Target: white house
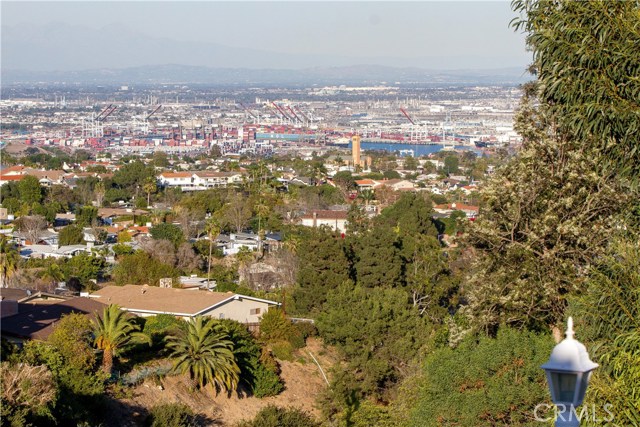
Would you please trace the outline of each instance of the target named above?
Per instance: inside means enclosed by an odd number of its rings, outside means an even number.
[[[237,172],[218,172],[205,171],[201,172],[197,172],[193,174],[194,180],[193,184],[197,187],[211,188],[222,187],[226,187],[230,185],[242,183],[242,174]]]
[[[301,222],[303,226],[312,227],[319,227],[324,225],[342,233],[346,232],[347,217],[348,213],[347,211],[319,210],[315,210],[307,213],[301,217]]]
[[[242,183],[242,174],[239,172],[220,172],[204,171],[190,172],[164,172],[156,177],[160,186],[165,187],[181,188],[184,191],[193,191],[204,190],[212,188],[223,188],[230,185]]]
[[[38,259],[49,258],[71,258],[79,253],[84,252],[91,253],[92,244],[84,245],[66,245],[60,246],[56,245],[29,245],[21,249],[20,254],[22,258],[34,258]]]
[[[162,172],[157,178],[160,186],[165,187],[175,187],[190,186],[192,183],[192,172]]]
[[[218,236],[218,241],[223,243],[223,255],[235,255],[244,247],[251,251],[255,251],[259,249],[261,244],[259,235],[251,233],[231,233],[228,239],[222,235]]]

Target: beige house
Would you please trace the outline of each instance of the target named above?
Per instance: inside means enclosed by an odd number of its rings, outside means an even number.
[[[163,288],[144,285],[127,285],[123,286],[107,286],[102,289],[91,294],[90,298],[95,298],[103,304],[116,304],[124,310],[142,317],[146,317],[161,314],[168,314],[187,319],[200,315],[223,319],[230,319],[247,324],[257,324],[270,307],[280,306],[278,302],[237,294],[173,288]]]

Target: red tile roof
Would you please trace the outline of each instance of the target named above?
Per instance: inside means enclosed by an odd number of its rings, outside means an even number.
[[[24,178],[27,175],[0,175],[0,181],[18,181]]]

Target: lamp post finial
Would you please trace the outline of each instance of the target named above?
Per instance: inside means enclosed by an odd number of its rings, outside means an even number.
[[[569,317],[568,320],[567,324],[566,337],[568,339],[573,339],[575,332],[574,334],[573,325],[573,321],[572,317]]]

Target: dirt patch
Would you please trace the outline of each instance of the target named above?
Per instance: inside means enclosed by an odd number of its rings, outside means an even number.
[[[157,404],[180,402],[188,405],[196,412],[203,414],[210,426],[232,426],[242,420],[251,419],[264,407],[271,404],[279,406],[300,408],[318,417],[319,412],[315,405],[316,398],[327,386],[324,378],[318,367],[310,356],[309,351],[316,358],[328,377],[331,366],[338,360],[335,350],[327,347],[319,339],[309,339],[306,347],[298,351],[293,362],[281,361],[281,376],[285,384],[285,390],[277,396],[260,399],[247,395],[242,391],[229,397],[223,393],[216,395],[212,388],[208,387],[200,392],[190,392],[182,376],[165,377],[162,382],[162,389],[150,381],[134,388],[130,399],[120,399],[111,402],[109,425],[126,427],[141,425],[149,409]]]
[[[7,153],[7,154],[20,156],[25,154],[26,150],[30,148],[34,148],[39,153],[52,154],[39,147],[18,142],[12,142],[3,147],[3,151]]]

